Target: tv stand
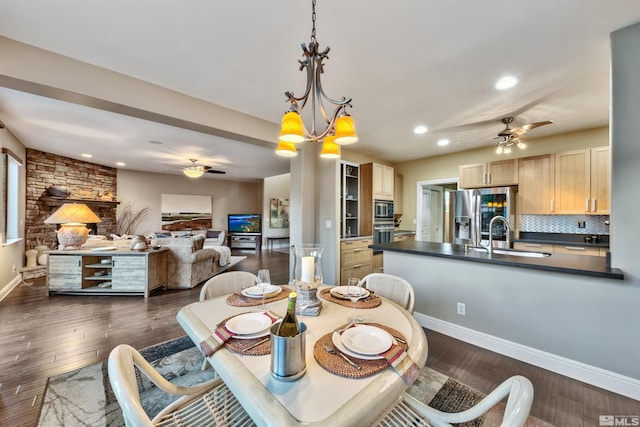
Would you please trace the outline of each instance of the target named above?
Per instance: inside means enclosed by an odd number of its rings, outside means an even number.
[[[254,249],[257,251],[261,250],[261,234],[253,235],[239,234],[229,233],[228,240],[228,246],[231,248]]]

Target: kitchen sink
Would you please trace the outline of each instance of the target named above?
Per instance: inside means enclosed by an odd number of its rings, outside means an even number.
[[[551,253],[543,252],[522,251],[518,250],[506,249],[494,249],[493,252],[495,254],[507,255],[512,256],[530,257],[541,258],[551,256]]]
[[[495,254],[525,257],[542,258],[551,256],[551,253],[543,252],[524,251],[520,250],[501,248],[494,248],[493,253]],[[484,247],[472,246],[467,246],[466,250],[481,252],[488,254],[488,249]]]

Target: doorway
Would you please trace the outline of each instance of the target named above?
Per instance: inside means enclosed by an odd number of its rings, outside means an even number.
[[[442,180],[424,181],[417,182],[416,219],[416,235],[415,240],[442,243],[451,241],[449,230],[449,194],[457,189],[458,178],[456,178]]]

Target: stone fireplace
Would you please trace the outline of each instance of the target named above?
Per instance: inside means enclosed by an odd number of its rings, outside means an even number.
[[[116,209],[119,202],[116,201],[117,187],[117,169],[86,162],[27,148],[26,171],[26,199],[25,240],[26,248],[33,248],[39,244],[43,244],[51,248],[56,248],[56,225],[44,224],[45,220],[57,209],[65,203],[74,202],[85,203],[103,222],[87,226],[94,229],[97,234],[108,235],[116,232]],[[63,187],[71,191],[68,197],[52,196],[47,190],[53,186]]]

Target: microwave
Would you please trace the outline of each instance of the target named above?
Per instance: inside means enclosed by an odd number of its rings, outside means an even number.
[[[394,205],[393,201],[384,200],[380,200],[376,199],[374,202],[374,222],[379,221],[394,221]]]

